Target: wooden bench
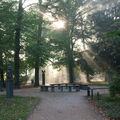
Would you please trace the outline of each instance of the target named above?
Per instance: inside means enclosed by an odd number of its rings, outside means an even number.
[[[81,84],[68,84],[64,83],[62,84],[52,84],[50,85],[51,89],[51,92],[55,92],[55,88],[58,88],[58,91],[59,89],[62,93],[65,87],[66,90],[67,88],[69,92],[72,92],[72,89],[75,89],[77,93],[79,90],[80,92],[81,87],[82,89]]]
[[[72,92],[73,88],[76,92],[78,92],[82,89],[83,90],[87,90],[88,89],[88,85],[87,84],[75,83],[73,84],[64,83],[60,84],[55,84],[45,85],[41,85],[40,87],[40,91],[41,91],[45,92],[43,91],[48,92],[49,91],[49,87],[51,92],[55,92],[56,88],[62,92],[65,90],[63,89],[66,89],[70,92]]]

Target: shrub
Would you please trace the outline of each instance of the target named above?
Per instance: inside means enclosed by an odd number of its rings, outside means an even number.
[[[114,96],[115,98],[116,94],[120,94],[120,76],[116,74],[112,77],[112,80],[110,82],[110,86],[109,88],[110,94],[113,98]]]

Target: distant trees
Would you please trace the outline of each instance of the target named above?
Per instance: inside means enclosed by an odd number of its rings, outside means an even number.
[[[28,6],[31,7],[31,10],[25,11],[23,7],[23,1],[21,0],[18,1],[20,2],[14,1],[15,2],[11,1],[6,2],[2,1],[0,3],[1,4],[0,11],[0,74],[2,82],[4,78],[5,77],[3,77],[6,70],[6,66],[9,60],[11,62],[14,67],[13,72],[14,70],[15,87],[18,89],[21,83],[21,76],[28,74],[26,72],[26,71],[36,66],[37,69],[35,73],[35,77],[37,82],[35,82],[35,86],[38,86],[39,84],[39,70],[39,66],[44,66],[46,62],[47,59],[48,61],[49,52],[49,48],[48,43],[47,43],[45,38],[40,34],[42,34],[41,29],[42,31],[41,24],[43,22],[44,22],[41,18],[42,14],[39,14],[36,9],[37,7],[39,10],[39,4],[36,8],[36,4],[32,6]],[[34,7],[35,5],[35,10],[33,13],[32,7]],[[38,55],[39,57],[39,58],[37,57]],[[18,9],[17,7],[18,4]],[[36,60],[36,65],[35,63]]]
[[[120,15],[119,17],[120,9],[120,3],[115,3],[114,7],[100,11],[97,12],[92,15],[92,19],[94,22],[94,26],[95,34],[94,34],[96,37],[96,42],[91,42],[91,46],[95,52],[96,52],[98,56],[102,57],[109,65],[108,68],[106,68],[103,70],[108,69],[106,70],[110,69],[110,67],[115,69],[119,71],[119,64],[120,54],[119,56],[120,48],[119,50],[120,42],[119,29],[120,23],[119,25],[120,19]]]
[[[36,36],[36,38],[37,36],[35,45],[36,49],[34,54],[33,51],[31,55],[34,56],[35,54],[35,60],[34,58],[35,64],[34,63],[35,70],[35,86],[39,86],[39,71],[40,67],[41,67],[46,63],[46,59],[47,61],[49,57],[49,48],[47,44],[48,44],[45,39],[43,35],[42,36],[43,30],[44,21],[43,18],[43,14],[41,14],[45,12],[44,9],[43,3],[42,0],[38,0],[38,12],[39,10],[38,14],[37,18],[38,16],[37,24],[33,24],[35,25],[33,26],[37,28],[37,31],[33,31],[37,33]]]
[[[44,8],[42,2],[42,0],[38,1],[38,4],[33,5],[26,13],[25,11],[24,18],[24,23],[23,36],[23,40],[25,36],[25,39],[23,43],[23,48],[25,60],[24,60],[27,64],[26,63],[27,70],[33,69],[34,67],[35,71],[35,77],[34,86],[39,86],[39,69],[45,65],[50,56],[50,50],[49,43],[47,41],[45,36],[43,36],[43,31],[45,27],[45,21],[44,21],[42,12],[44,12]]]
[[[49,60],[50,56],[50,47],[49,43],[48,38],[45,33],[46,30],[47,32],[46,24],[47,26],[47,22],[43,19],[43,14],[41,13],[44,13],[46,9],[43,4],[42,0],[39,0],[37,4],[33,6],[26,12],[24,20],[25,25],[24,29],[23,33],[24,32],[25,39],[24,44],[25,50],[25,56],[27,65],[27,69],[29,69],[29,70],[34,68],[35,70],[35,77],[34,86],[39,86],[39,72],[40,68],[44,67],[45,66],[47,61]]]

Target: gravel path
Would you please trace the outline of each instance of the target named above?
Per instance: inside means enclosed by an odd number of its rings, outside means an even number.
[[[40,103],[33,112],[28,118],[27,120],[104,120],[100,114],[95,112],[93,106],[89,104],[85,96],[86,96],[86,91],[83,91],[75,93],[49,93],[51,92],[45,93],[41,93],[40,94],[39,89],[31,88],[33,89],[25,89],[17,90],[15,91],[15,95],[25,96],[29,96],[40,97],[41,99]]]

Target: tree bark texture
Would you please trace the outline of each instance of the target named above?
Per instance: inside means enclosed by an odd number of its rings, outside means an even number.
[[[20,43],[21,31],[21,27],[22,23],[23,13],[22,0],[19,0],[18,16],[17,19],[16,26],[15,41],[15,48],[14,63],[14,68],[15,74],[14,72],[15,78],[15,87],[18,88],[20,87],[19,75],[20,73],[19,72],[20,64],[20,60],[19,56],[20,52]]]
[[[0,76],[1,86],[2,88],[5,87],[4,80],[4,75],[3,62],[2,53],[0,53]]]
[[[39,85],[39,72],[40,60],[40,56],[38,51],[37,53],[35,63],[35,85],[33,86],[38,87]],[[43,16],[44,15],[40,14],[39,19],[38,32],[38,38],[37,42],[38,48],[39,48],[41,44],[40,45],[41,40],[42,28]],[[39,9],[41,12],[41,0],[37,1],[39,2]]]

